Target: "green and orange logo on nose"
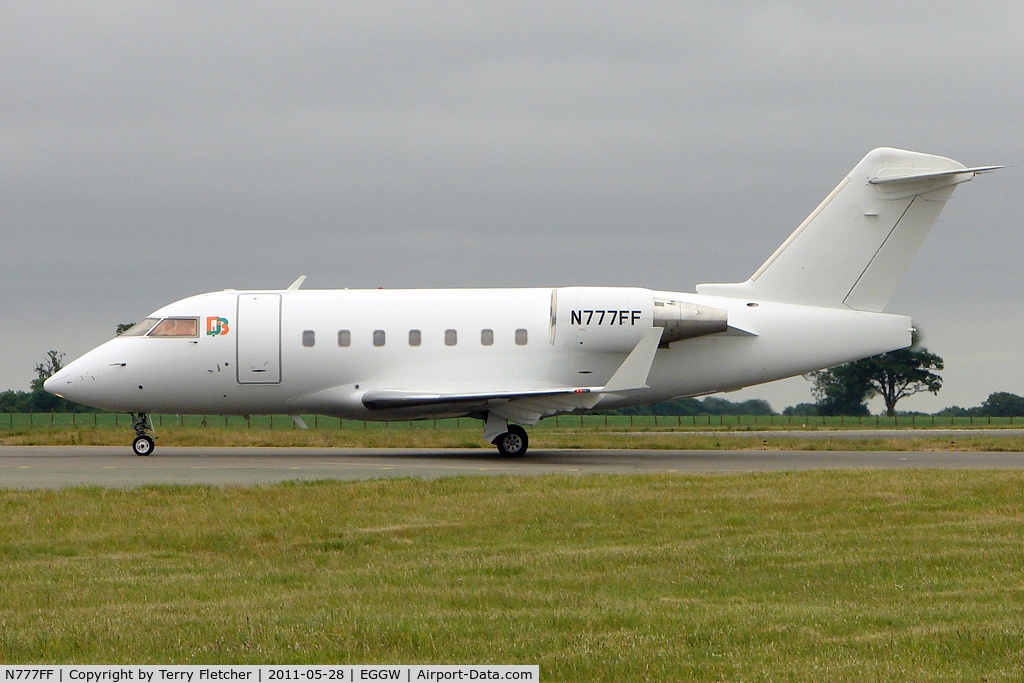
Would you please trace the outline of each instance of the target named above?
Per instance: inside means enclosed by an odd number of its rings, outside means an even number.
[[[229,330],[228,320],[226,318],[213,316],[206,318],[206,336],[219,336],[228,334]]]

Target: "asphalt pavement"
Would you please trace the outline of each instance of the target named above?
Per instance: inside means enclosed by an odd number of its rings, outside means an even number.
[[[71,486],[130,487],[154,484],[256,485],[292,480],[354,480],[388,477],[433,478],[461,476],[671,472],[743,472],[830,469],[889,469],[914,468],[967,469],[1024,469],[1024,452],[933,451],[929,452],[870,451],[786,451],[732,450],[706,451],[664,450],[595,450],[535,449],[522,459],[502,459],[492,449],[253,448],[160,447],[152,457],[134,457],[129,447],[19,447],[0,447],[0,488],[59,488]]]

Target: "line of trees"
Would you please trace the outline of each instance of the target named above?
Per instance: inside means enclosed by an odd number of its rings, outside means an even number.
[[[933,415],[937,417],[1019,417],[1024,416],[1024,397],[1008,392],[994,392],[978,406],[967,408],[959,406],[952,406],[930,414],[919,411],[895,411],[895,415],[899,416],[924,415]],[[865,416],[869,414],[866,409],[862,411],[844,413],[840,412],[820,412],[818,403],[801,403],[783,410],[782,415],[787,416]]]
[[[762,399],[753,399],[737,403],[714,397],[707,397],[703,399],[691,398],[680,399],[649,405],[632,407],[613,411],[617,414],[633,415],[682,416],[723,415],[777,415],[768,402]]]
[[[1024,415],[1024,397],[1006,392],[996,392],[991,394],[979,407],[965,408],[958,406],[953,406],[936,413],[937,416],[956,417],[1015,417]]]
[[[814,403],[804,403],[784,409],[783,415],[850,416],[865,416],[869,414],[867,401],[877,395],[885,402],[887,417],[897,416],[896,405],[902,399],[924,391],[936,394],[942,389],[942,378],[936,373],[944,369],[944,360],[921,346],[921,337],[915,329],[910,347],[821,371],[812,374]],[[1013,417],[1024,416],[1024,397],[1007,392],[994,392],[981,405],[970,408],[954,406],[935,413],[936,417]]]

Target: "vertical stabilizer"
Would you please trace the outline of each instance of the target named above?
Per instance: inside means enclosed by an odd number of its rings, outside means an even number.
[[[999,167],[968,168],[948,158],[889,148],[878,148],[869,153],[747,281],[742,283],[697,285],[700,294],[741,297],[780,302],[875,311],[882,311],[956,185],[971,179],[978,173]]]

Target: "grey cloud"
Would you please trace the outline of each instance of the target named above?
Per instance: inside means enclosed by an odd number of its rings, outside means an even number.
[[[302,272],[311,286],[476,286],[626,284],[685,290],[702,281],[745,279],[870,148],[887,144],[950,156],[969,164],[1020,163],[1021,8],[1015,3],[861,3],[835,8],[816,3],[329,3],[298,6],[243,3],[178,3],[134,5],[101,2],[57,9],[30,3],[9,6],[0,33],[0,189],[5,247],[0,253],[5,361],[0,370],[0,386],[26,387],[34,364],[51,347],[78,355],[112,334],[113,326],[188,294],[227,287],[284,286]],[[989,300],[1000,306],[1002,329],[1019,332],[1024,319],[1004,303],[1019,298],[1020,173],[1011,169],[960,188],[893,303],[893,310],[923,315],[930,328],[983,329]],[[938,351],[966,380],[948,383],[937,403],[967,403],[985,387],[1024,392],[1024,387],[997,385],[995,339],[934,331]],[[807,398],[805,386],[751,389],[781,406]]]

